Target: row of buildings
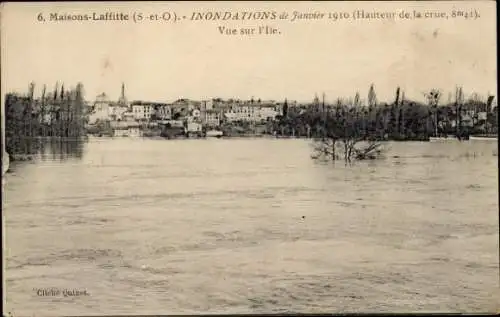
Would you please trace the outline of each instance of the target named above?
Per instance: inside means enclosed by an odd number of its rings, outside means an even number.
[[[222,122],[233,122],[242,121],[256,123],[263,123],[269,120],[273,120],[279,115],[283,115],[283,107],[286,102],[251,100],[246,101],[229,99],[230,100],[214,99],[199,101],[187,99],[179,99],[170,103],[166,103],[143,101],[137,101],[127,102],[125,95],[125,88],[123,84],[121,95],[118,101],[113,101],[104,93],[97,96],[95,102],[90,105],[89,118],[89,124],[93,124],[101,120],[134,122],[173,121],[184,121],[196,123],[209,127],[216,127],[220,126]]]

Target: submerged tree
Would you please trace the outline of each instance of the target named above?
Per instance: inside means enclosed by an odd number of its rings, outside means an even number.
[[[312,157],[316,159],[325,158],[336,160],[342,159],[346,162],[350,162],[354,160],[377,159],[382,153],[382,144],[373,137],[369,131],[369,113],[358,107],[350,107],[342,101],[338,100],[337,104],[333,110],[323,115],[323,125],[321,130],[321,134],[314,139],[314,152]]]

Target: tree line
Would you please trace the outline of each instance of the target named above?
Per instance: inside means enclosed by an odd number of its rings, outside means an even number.
[[[7,153],[26,153],[26,144],[32,143],[25,140],[40,137],[66,137],[77,138],[85,135],[85,125],[87,121],[83,85],[79,82],[75,88],[64,90],[64,83],[59,90],[57,83],[53,92],[47,93],[45,85],[43,88],[42,94],[40,98],[34,98],[35,83],[31,83],[27,94],[8,93],[5,97],[5,127],[6,147]]]
[[[451,135],[466,136],[472,134],[498,133],[498,115],[497,108],[492,109],[493,96],[489,96],[487,100],[483,102],[476,94],[464,101],[462,89],[458,87],[455,100],[441,105],[441,92],[435,88],[425,94],[428,103],[423,103],[405,99],[404,94],[400,88],[396,89],[395,98],[392,103],[378,103],[373,85],[369,88],[367,104],[362,106],[358,92],[353,99],[337,99],[334,104],[326,104],[316,98],[312,104],[306,107],[288,107],[286,101],[283,110],[283,115],[278,117],[276,121],[272,123],[273,129],[278,135],[289,136],[310,137],[315,138],[335,135],[339,137],[385,140],[428,140],[430,136]],[[473,124],[464,124],[463,117],[469,115]],[[486,118],[477,117],[479,112],[486,113]]]

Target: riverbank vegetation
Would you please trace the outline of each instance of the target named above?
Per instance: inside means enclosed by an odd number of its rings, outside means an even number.
[[[338,130],[338,125],[342,126],[356,125],[355,129],[360,136],[368,137],[380,140],[407,141],[427,141],[431,136],[454,135],[458,133],[462,135],[489,134],[498,134],[498,110],[496,106],[492,109],[493,96],[489,96],[487,100],[483,100],[476,94],[472,94],[467,100],[463,100],[463,94],[459,87],[457,100],[442,104],[441,91],[433,89],[426,94],[427,103],[419,102],[405,99],[404,95],[398,87],[396,90],[394,102],[390,103],[378,103],[373,86],[369,89],[367,106],[362,104],[358,92],[353,99],[338,99],[332,104],[320,103],[318,97],[310,106],[290,108],[273,123],[273,129],[279,135],[317,138],[321,138],[326,133],[325,129],[331,129]],[[346,120],[347,124],[341,120]]]
[[[39,142],[30,139],[45,138],[79,138],[85,136],[86,111],[85,107],[83,86],[80,82],[75,88],[65,90],[64,85],[59,89],[57,84],[52,93],[47,93],[45,85],[43,88],[42,97],[34,99],[34,94],[35,84],[31,82],[27,96],[13,93],[6,94],[5,99],[5,126],[6,150],[14,160],[21,154],[25,154],[30,152],[29,147]]]

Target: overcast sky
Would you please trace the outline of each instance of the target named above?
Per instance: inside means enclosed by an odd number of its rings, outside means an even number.
[[[400,85],[409,98],[422,99],[422,92],[434,87],[444,89],[445,100],[455,85],[463,85],[465,93],[496,94],[496,17],[495,2],[460,2],[437,3],[409,2],[376,3],[362,2],[315,3],[311,2],[267,3],[180,3],[174,4],[148,3],[118,4],[88,3],[60,4],[9,3],[2,8],[1,34],[2,46],[2,91],[26,91],[31,80],[37,84],[35,93],[39,94],[44,83],[52,90],[56,81],[74,86],[80,80],[84,85],[87,99],[93,99],[99,92],[105,92],[113,99],[118,98],[121,82],[125,82],[127,96],[130,100],[139,99],[167,101],[183,97],[197,99],[216,97],[256,98],[281,100],[285,98],[306,101],[312,100],[315,93],[325,93],[328,100],[341,96],[353,96],[357,90],[366,98],[370,83],[374,84],[379,100],[393,100],[395,88]],[[482,16],[477,20],[463,19],[404,21],[289,21],[213,22],[146,23],[142,24],[109,22],[79,23],[72,22],[40,23],[36,21],[37,13],[42,12],[47,16],[52,12],[126,12],[141,11],[145,13],[172,10],[189,17],[193,11],[217,10],[232,11],[252,10],[350,12],[357,8],[367,11],[412,11],[414,7],[423,10],[477,9]],[[275,36],[233,36],[219,35],[217,26],[256,27],[266,25],[279,27],[282,34]]]

